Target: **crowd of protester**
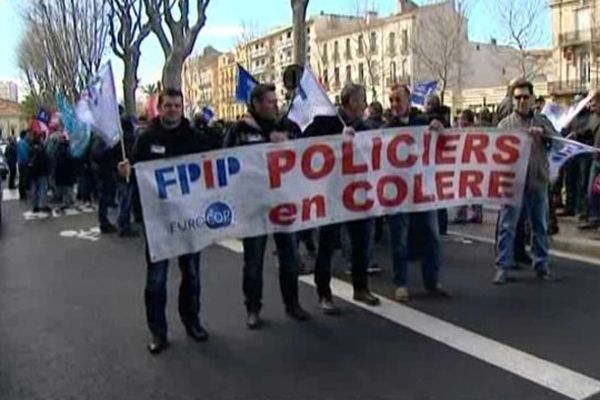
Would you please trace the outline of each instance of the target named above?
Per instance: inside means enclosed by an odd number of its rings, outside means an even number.
[[[580,229],[597,229],[600,225],[600,185],[596,180],[600,171],[600,160],[588,153],[568,161],[554,185],[549,181],[547,155],[552,136],[558,134],[586,144],[600,146],[600,95],[562,132],[556,132],[542,113],[544,98],[536,98],[531,83],[519,79],[509,86],[506,97],[495,112],[463,110],[454,120],[437,95],[428,95],[422,111],[412,107],[409,86],[400,84],[392,87],[389,94],[390,108],[386,110],[379,101],[367,105],[365,87],[349,83],[342,91],[338,117],[319,117],[303,132],[278,109],[275,87],[262,83],[253,90],[246,114],[236,121],[210,120],[200,113],[189,121],[183,117],[183,98],[180,91],[167,89],[159,97],[159,116],[151,120],[121,114],[123,144],[110,148],[94,133],[82,158],[71,156],[69,138],[60,123],[52,125],[45,135],[23,130],[18,140],[11,138],[5,152],[13,166],[9,186],[14,189],[17,179],[20,198],[31,203],[31,211],[64,213],[75,207],[97,210],[100,230],[103,234],[117,233],[121,236],[143,235],[143,220],[132,165],[137,162],[223,148],[283,141],[303,137],[337,134],[352,136],[366,130],[411,126],[428,126],[432,129],[491,127],[525,130],[534,138],[522,207],[505,206],[500,209],[497,226],[497,254],[493,284],[507,283],[512,269],[523,263],[531,264],[540,280],[553,279],[549,267],[549,235],[559,230],[555,215],[577,216],[582,223]],[[274,234],[283,302],[289,316],[300,321],[310,317],[298,300],[298,273],[314,272],[320,307],[324,314],[339,314],[340,310],[334,303],[330,286],[333,253],[340,248],[354,287],[354,300],[376,307],[380,300],[369,291],[368,276],[381,270],[373,258],[374,246],[389,247],[395,288],[392,298],[400,302],[409,301],[408,280],[408,261],[421,258],[423,284],[430,296],[451,297],[440,281],[443,259],[440,248],[440,236],[448,233],[448,214],[446,210],[402,213],[326,226],[293,234]],[[267,236],[243,238],[244,260],[243,281],[248,329],[261,327],[262,275]],[[164,312],[167,261],[153,262],[147,258],[147,276],[145,298],[148,324],[153,337],[148,349],[155,354],[167,347],[167,330]],[[182,278],[180,312],[188,334],[200,342],[208,337],[199,320],[199,252],[179,257]],[[482,205],[459,207],[451,224],[483,223],[485,211]],[[118,209],[116,221],[111,221],[112,208]],[[304,248],[309,257],[300,257],[299,248]],[[530,242],[532,258],[525,249]]]

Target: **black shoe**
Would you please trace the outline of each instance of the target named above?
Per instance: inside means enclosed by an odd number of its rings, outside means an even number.
[[[159,354],[168,347],[168,341],[164,338],[162,338],[157,336],[153,336],[151,341],[148,345],[147,348],[149,352],[153,355],[157,355]]]
[[[286,314],[290,317],[298,321],[305,321],[311,318],[310,317],[310,316],[301,306],[297,305],[297,306],[290,308],[286,308]]]
[[[531,257],[526,253],[521,253],[519,254],[515,254],[515,255],[514,259],[516,263],[531,265],[533,261]]]
[[[186,327],[186,334],[197,342],[204,342],[208,340],[208,334],[206,330],[198,323],[194,324],[188,325]]]
[[[103,234],[112,234],[117,232],[118,230],[115,225],[110,224],[102,227],[100,227],[100,232]]]
[[[248,312],[247,319],[247,325],[248,329],[253,330],[259,329],[262,325],[262,321],[258,312]]]
[[[41,212],[50,213],[52,212],[52,209],[50,207],[46,206],[42,207],[40,209]]]
[[[32,210],[33,213],[38,213],[40,212],[40,208],[38,207],[34,207]]]
[[[552,282],[556,280],[555,276],[551,273],[549,269],[545,268],[541,269],[536,269],[536,277],[540,280]]]
[[[355,291],[353,297],[354,300],[365,304],[371,306],[376,306],[380,304],[380,302],[379,298],[375,297],[369,290],[365,289],[363,290]]]
[[[124,229],[119,231],[118,233],[119,237],[137,237],[138,235],[139,234],[135,231],[129,228],[130,229]]]

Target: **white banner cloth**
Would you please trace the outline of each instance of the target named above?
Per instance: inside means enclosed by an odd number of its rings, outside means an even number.
[[[276,232],[291,232],[328,224],[393,213],[428,210],[470,204],[519,204],[524,190],[531,140],[526,133],[476,129],[465,131],[447,130],[442,133],[430,132],[424,126],[360,132],[350,142],[339,135],[302,139],[283,143],[247,146],[135,164],[151,258],[155,261],[198,251],[209,245],[226,239],[256,236]]]

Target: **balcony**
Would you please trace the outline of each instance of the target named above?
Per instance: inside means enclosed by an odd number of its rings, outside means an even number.
[[[592,78],[591,82],[583,82],[580,80],[556,81],[548,83],[548,89],[550,94],[555,95],[572,95],[589,91],[591,88],[600,84],[600,79],[596,78]]]
[[[594,42],[600,41],[600,29],[594,28],[596,29],[580,30],[563,33],[559,35],[559,44],[561,47],[576,46],[585,44],[589,44],[592,38]]]
[[[406,84],[410,84],[410,75],[407,75],[403,76],[398,76],[395,78],[390,77],[386,77],[385,81],[386,87],[390,88],[391,87],[395,84],[400,83]]]

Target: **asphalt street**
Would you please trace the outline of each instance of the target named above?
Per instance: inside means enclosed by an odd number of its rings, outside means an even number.
[[[517,281],[501,288],[491,285],[493,254],[491,245],[449,237],[444,240],[444,285],[454,293],[451,300],[423,297],[417,265],[411,271],[412,301],[406,306],[387,301],[375,311],[349,302],[344,263],[338,257],[334,288],[345,314],[331,318],[320,314],[310,275],[301,286],[300,299],[313,318],[301,324],[285,317],[277,284],[277,271],[270,252],[265,270],[264,316],[266,323],[261,331],[247,331],[241,289],[242,258],[235,245],[210,247],[203,254],[202,320],[210,335],[209,342],[200,345],[187,339],[177,315],[178,268],[170,269],[168,315],[172,347],[156,358],[144,349],[148,338],[143,307],[144,266],[141,240],[98,235],[93,213],[45,219],[25,219],[26,205],[12,199],[3,203],[5,221],[0,237],[0,400],[161,399],[265,399],[415,399],[600,399],[600,309],[600,266],[554,258],[553,267],[561,282],[540,283],[527,270],[519,272]],[[380,246],[375,255],[385,271],[371,279],[372,289],[383,297],[392,295],[389,250]]]

